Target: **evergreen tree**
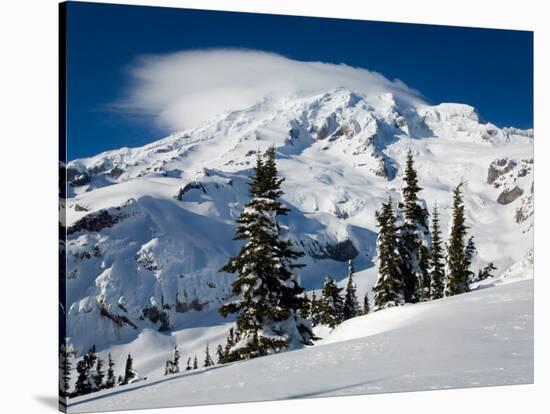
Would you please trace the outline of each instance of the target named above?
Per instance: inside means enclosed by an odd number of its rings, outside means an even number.
[[[375,311],[389,307],[402,305],[404,301],[403,294],[403,284],[400,272],[401,266],[401,258],[398,250],[396,220],[391,198],[387,202],[383,204],[381,210],[376,212],[376,216],[377,224],[380,229],[377,240],[377,250],[378,276],[376,284],[373,289],[374,293],[374,309]]]
[[[84,395],[92,392],[96,390],[95,376],[94,369],[97,359],[95,345],[90,348],[90,349],[77,364],[77,380],[75,386],[75,395]]]
[[[193,370],[199,369],[198,368],[198,363],[197,356],[195,355],[193,363]]]
[[[249,185],[250,199],[239,219],[235,239],[245,241],[238,255],[230,259],[221,271],[238,274],[232,286],[233,294],[240,299],[221,306],[220,313],[225,317],[232,313],[237,313],[237,327],[242,337],[241,345],[236,351],[229,348],[226,357],[227,361],[251,358],[311,343],[313,336],[310,323],[299,316],[297,311],[304,306],[303,290],[293,270],[303,266],[294,261],[303,256],[303,252],[298,251],[286,237],[286,229],[280,227],[276,217],[286,215],[289,210],[278,200],[283,194],[281,187],[283,179],[278,177],[275,161],[275,150],[272,146],[266,153],[266,162],[258,154],[254,174]]]
[[[320,305],[319,300],[317,300],[315,291],[313,291],[310,306],[310,319],[312,323],[313,326],[317,326],[320,322]]]
[[[108,363],[107,378],[105,384],[105,388],[112,388],[116,385],[116,380],[114,372],[114,367],[115,365],[110,353],[108,355]]]
[[[338,288],[337,284],[333,278],[329,276],[325,280],[320,301],[319,308],[320,315],[319,318],[321,324],[327,325],[332,329],[342,322],[343,309],[344,305],[344,301],[341,294],[342,288]]]
[[[302,304],[302,306],[298,311],[298,315],[302,318],[306,320],[311,320],[311,302],[306,293],[304,292],[303,296],[304,300]]]
[[[103,382],[105,377],[105,372],[103,371],[103,367],[104,363],[102,359],[98,357],[97,359],[96,368],[96,372],[94,376],[94,381],[96,389],[102,389],[104,386]]]
[[[64,343],[62,343],[60,347],[59,362],[59,390],[60,396],[64,397],[68,397],[69,393],[71,374],[71,367],[72,369],[71,359],[75,354],[73,347],[70,344],[67,338],[65,338]]]
[[[75,390],[74,394],[77,396],[84,395],[92,392],[92,386],[89,380],[89,368],[86,362],[83,358],[82,360],[78,361],[76,369],[77,373],[77,379],[75,385]]]
[[[191,358],[190,356],[187,360],[186,367],[186,371],[188,371],[192,369],[191,364]]]
[[[399,225],[398,232],[399,252],[401,256],[400,270],[403,286],[404,302],[416,302],[427,298],[426,290],[429,289],[429,277],[428,273],[429,261],[429,247],[428,214],[426,210],[420,203],[417,195],[422,189],[418,184],[417,172],[414,168],[414,160],[410,148],[407,155],[402,194],[403,222]]]
[[[469,248],[466,246],[467,227],[465,223],[465,209],[461,190],[463,183],[460,183],[453,191],[453,209],[451,222],[449,239],[447,245],[447,255],[445,272],[446,276],[445,283],[445,296],[451,296],[469,291],[469,280],[470,276],[469,263],[471,260],[473,240]]]
[[[203,367],[209,367],[215,365],[210,355],[209,349],[209,345],[207,342],[205,353],[205,359],[203,365]]]
[[[365,293],[364,299],[363,302],[363,314],[365,315],[369,313],[370,313],[370,306],[368,297],[368,293]]]
[[[475,281],[475,274],[471,270],[471,266],[474,256],[476,252],[476,247],[474,242],[474,238],[472,235],[468,240],[465,251],[464,266],[465,271],[468,275],[468,283]]]
[[[178,346],[175,346],[173,352],[172,357],[171,359],[166,361],[165,366],[165,375],[173,374],[178,373],[180,372],[179,363],[180,357],[180,353],[177,347]]]
[[[359,305],[356,293],[356,287],[353,281],[354,269],[352,260],[350,258],[348,265],[348,282],[346,288],[345,297],[343,306],[343,310],[342,319],[347,320],[357,316],[360,314]]]
[[[494,262],[489,262],[483,269],[478,270],[478,275],[476,281],[481,281],[491,277],[493,277],[492,271],[497,270],[497,267],[492,263]]]
[[[231,327],[228,334],[227,339],[226,337],[226,342],[224,350],[224,360],[223,358],[224,363],[229,362],[231,362],[230,357],[230,353],[231,349],[235,344],[236,342],[234,333],[234,329],[235,328]]]
[[[180,353],[176,345],[174,348],[172,360],[175,372],[178,373],[179,373],[180,370],[179,367]]]
[[[432,244],[430,260],[430,299],[433,300],[442,298],[444,294],[445,272],[444,251],[439,221],[439,214],[437,206],[434,206],[431,233],[431,238]]]
[[[219,344],[216,349],[217,361],[218,364],[223,364],[224,358],[224,353],[221,344]]]
[[[133,379],[134,379],[138,376],[136,372],[133,368],[133,360],[130,353],[129,353],[126,361],[125,372],[123,380],[123,384],[127,384],[131,383]]]

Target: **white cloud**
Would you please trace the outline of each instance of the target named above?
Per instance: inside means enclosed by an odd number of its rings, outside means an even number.
[[[250,50],[226,49],[205,50],[181,52],[165,55],[150,55],[139,58],[130,68],[130,85],[124,97],[116,106],[127,110],[138,111],[153,115],[162,126],[175,130],[180,130],[196,126],[213,116],[231,110],[243,109],[269,97],[276,99],[303,93],[315,93],[338,87],[344,87],[368,95],[391,92],[405,99],[419,100],[420,94],[398,80],[390,81],[381,74],[364,69],[341,64],[295,61],[276,54]]]

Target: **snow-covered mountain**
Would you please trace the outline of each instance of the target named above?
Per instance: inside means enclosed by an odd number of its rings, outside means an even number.
[[[423,190],[420,194],[430,208],[437,202],[444,230],[449,220],[451,189],[463,180],[468,223],[478,246],[475,268],[491,261],[497,265],[499,278],[525,277],[532,265],[533,181],[533,132],[509,128],[502,129],[481,119],[473,106],[447,103],[434,106],[402,100],[391,94],[368,96],[342,88],[319,94],[262,102],[249,108],[220,115],[196,128],[186,130],[139,148],[124,148],[67,163],[68,197],[66,201],[67,254],[67,334],[80,352],[95,342],[100,350],[108,345],[131,342],[146,328],[169,332],[195,325],[204,313],[212,312],[230,297],[231,276],[217,271],[239,247],[233,240],[234,223],[248,197],[247,181],[257,153],[275,144],[279,171],[285,178],[283,199],[292,212],[283,219],[292,237],[307,253],[303,260],[307,266],[299,272],[306,289],[319,289],[327,274],[341,281],[346,273],[346,261],[352,257],[360,273],[358,294],[363,295],[375,284],[375,211],[389,195],[398,201],[406,152],[412,150]]]

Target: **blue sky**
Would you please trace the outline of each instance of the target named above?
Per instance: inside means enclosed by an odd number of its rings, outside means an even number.
[[[421,92],[429,103],[459,102],[474,105],[483,117],[499,126],[533,127],[533,36],[531,32],[390,23],[189,10],[182,9],[79,3],[68,3],[68,159],[74,159],[125,146],[138,146],[166,136],[170,131],[169,127],[158,125],[153,115],[113,108],[112,104],[119,101],[131,85],[129,70],[139,56],[209,48],[239,48],[260,50],[279,54],[294,60],[342,63],[379,72],[389,79],[397,78]]]

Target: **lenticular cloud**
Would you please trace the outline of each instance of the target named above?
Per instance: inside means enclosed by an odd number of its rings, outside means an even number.
[[[280,99],[297,95],[324,91],[338,87],[344,87],[369,95],[391,92],[406,100],[420,100],[420,94],[398,80],[391,81],[379,73],[342,64],[296,61],[276,54],[249,50],[223,49],[180,52],[171,54],[142,56],[129,68],[130,82],[125,95],[116,105],[126,110],[142,112],[154,116],[160,124],[173,130],[179,130],[194,127],[213,116],[232,110],[243,109],[266,99]]]

